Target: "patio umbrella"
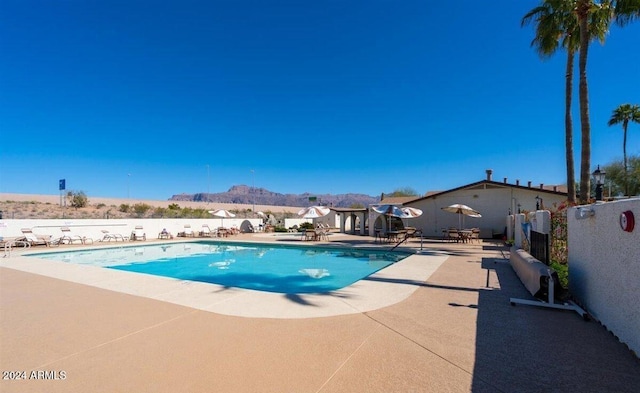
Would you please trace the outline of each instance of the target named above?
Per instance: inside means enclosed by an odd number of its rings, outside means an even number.
[[[405,218],[413,218],[421,216],[423,213],[423,211],[419,209],[410,207],[404,207],[400,209],[407,217]]]
[[[224,209],[216,209],[218,210],[214,210],[208,211],[212,215],[223,218],[222,219],[222,227],[224,227],[224,218],[231,218],[236,216],[232,213]]]
[[[400,209],[402,210],[402,211],[405,215],[406,216],[402,218],[415,218],[421,216],[423,213],[423,211],[419,209],[411,207],[404,207]],[[407,226],[405,223],[405,227]]]
[[[319,218],[325,216],[330,213],[330,209],[326,207],[322,206],[311,206],[306,208],[299,211],[298,215],[303,218],[311,218],[309,219]]]
[[[476,217],[482,217],[479,212],[466,205],[462,204],[454,204],[449,206],[441,208],[443,210],[448,212],[455,213],[459,215],[459,229],[462,229],[462,224],[463,216]]]
[[[371,209],[380,214],[383,214],[388,216],[399,217],[401,218],[406,216],[405,212],[403,212],[401,208],[395,205],[385,204],[386,205],[382,205],[371,207],[373,208]]]
[[[406,218],[410,217],[404,212],[403,212],[401,208],[395,205],[386,204],[372,207],[372,210],[380,214],[387,216],[387,230],[391,230],[391,217]]]

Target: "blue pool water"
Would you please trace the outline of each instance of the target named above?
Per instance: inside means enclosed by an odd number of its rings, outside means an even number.
[[[217,284],[229,287],[236,287],[263,291],[283,293],[315,293],[333,291],[349,285],[393,263],[405,258],[408,254],[379,251],[311,247],[301,247],[247,243],[193,242],[171,244],[61,252],[30,255],[35,257],[80,264],[85,264],[114,269]]]

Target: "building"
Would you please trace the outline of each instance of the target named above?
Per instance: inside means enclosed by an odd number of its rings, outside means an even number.
[[[406,202],[402,205],[420,209],[424,212],[420,217],[404,220],[408,225],[421,229],[425,237],[441,237],[445,228],[453,227],[480,228],[482,238],[502,237],[505,231],[507,216],[512,213],[534,211],[538,209],[552,209],[554,205],[558,205],[568,199],[565,187],[540,185],[534,186],[529,182],[523,186],[518,179],[515,184],[509,184],[506,177],[502,182],[492,181],[492,170],[486,170],[487,177],[483,180],[446,191],[427,194],[426,196]],[[477,218],[461,216],[441,209],[453,204],[462,204],[467,205],[480,213],[482,217]]]

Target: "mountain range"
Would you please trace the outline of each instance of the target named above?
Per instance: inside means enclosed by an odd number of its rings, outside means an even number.
[[[224,203],[251,204],[278,206],[283,206],[302,207],[310,205],[323,205],[335,207],[341,207],[366,206],[380,201],[380,197],[373,197],[368,195],[351,193],[334,195],[330,194],[313,194],[309,193],[297,194],[284,194],[270,191],[263,188],[256,188],[243,185],[234,185],[227,192],[215,193],[179,194],[173,196],[168,200],[177,201],[195,201],[200,202],[204,201]]]

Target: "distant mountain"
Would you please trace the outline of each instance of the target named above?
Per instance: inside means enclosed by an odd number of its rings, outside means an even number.
[[[308,193],[300,194],[283,194],[270,191],[263,188],[255,188],[244,185],[237,185],[231,187],[227,192],[217,193],[212,193],[182,194],[174,195],[168,200],[177,201],[206,201],[224,203],[249,204],[302,207],[312,204],[319,204],[336,207],[350,207],[357,204],[364,206],[379,202],[380,198],[361,194],[353,194],[355,193],[333,195],[329,194],[312,194]],[[316,197],[316,201],[310,201],[309,197]]]

